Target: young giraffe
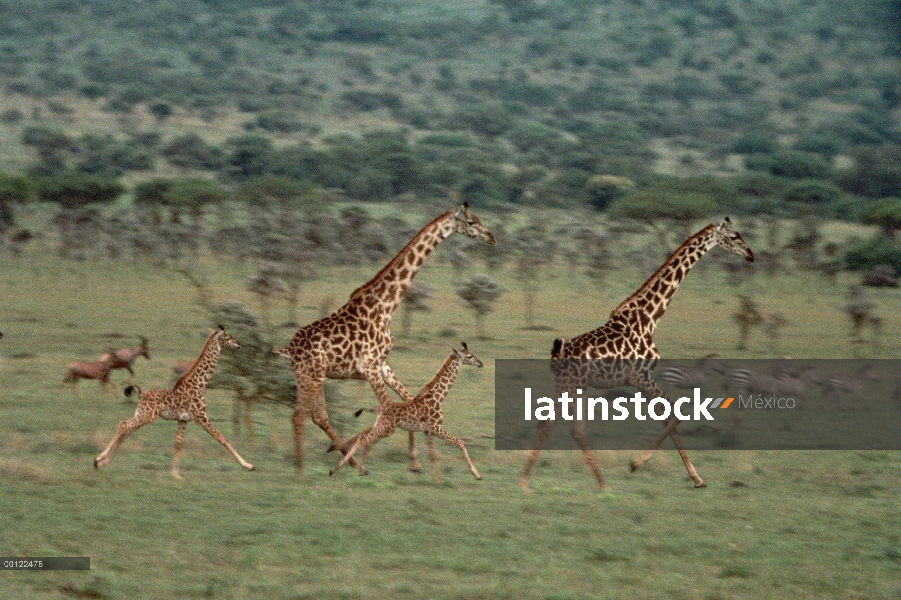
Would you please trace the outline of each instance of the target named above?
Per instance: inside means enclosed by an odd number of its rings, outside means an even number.
[[[325,432],[337,447],[341,447],[340,439],[329,423],[323,387],[326,378],[368,380],[381,406],[392,402],[385,386],[391,387],[404,401],[413,398],[395,376],[385,360],[395,341],[389,327],[392,315],[427,257],[442,241],[454,233],[459,233],[494,244],[494,237],[465,204],[459,210],[446,212],[424,227],[375,277],[352,293],[348,302],[334,313],[298,330],[289,344],[283,349],[273,348],[273,352],[288,357],[297,382],[297,405],[292,417],[295,441],[295,468],[298,475],[303,473],[303,452],[304,426],[308,415]],[[420,470],[411,433],[410,438],[410,453],[413,471]]]
[[[685,241],[643,285],[612,312],[609,320],[599,328],[568,340],[556,339],[552,351],[552,369],[555,375],[555,397],[560,397],[565,390],[571,394],[581,387],[610,388],[626,384],[638,388],[649,399],[665,396],[650,373],[660,355],[653,341],[653,334],[669,303],[687,273],[708,250],[717,245],[750,261],[754,259],[753,253],[726,217],[722,223],[709,225]],[[689,460],[675,431],[678,419],[671,417],[665,424],[665,428],[650,449],[639,459],[632,462],[632,471],[642,466],[668,434],[672,439],[696,487],[705,487],[704,483]],[[538,426],[535,441],[520,479],[520,485],[527,490],[531,471],[542,445],[553,428],[555,421],[542,421]],[[573,436],[582,449],[589,467],[602,489],[607,487],[590,450],[583,421],[575,420],[572,427]],[[584,359],[591,361],[585,369]]]
[[[114,437],[106,448],[94,461],[95,469],[104,466],[110,461],[112,455],[126,437],[139,428],[151,423],[159,417],[177,421],[174,455],[171,470],[172,476],[181,480],[179,461],[183,448],[184,432],[188,423],[193,421],[199,425],[227,449],[243,468],[253,470],[254,466],[243,459],[228,442],[221,433],[213,427],[207,415],[203,392],[212,375],[217,363],[223,346],[236,349],[240,348],[239,343],[221,328],[217,331],[211,331],[199,356],[191,368],[177,381],[172,390],[155,389],[142,391],[138,388],[139,401],[134,418],[120,422]],[[129,386],[125,391],[128,396],[136,386]]]
[[[433,443],[432,436],[436,436],[460,448],[472,474],[479,481],[481,477],[473,464],[461,439],[448,433],[442,426],[444,418],[441,408],[441,404],[453,385],[462,365],[470,365],[481,368],[484,364],[468,350],[466,343],[462,343],[462,351],[454,349],[436,374],[418,393],[415,398],[401,402],[393,402],[383,405],[375,422],[372,426],[342,444],[346,453],[337,466],[330,470],[330,475],[342,467],[358,453],[357,467],[362,475],[369,475],[363,464],[363,460],[371,448],[381,439],[392,435],[398,426],[411,433],[419,431],[424,432],[430,460],[432,464],[436,480],[440,483],[441,479],[440,469],[437,462],[438,454]],[[334,445],[328,451],[333,450],[338,446]]]

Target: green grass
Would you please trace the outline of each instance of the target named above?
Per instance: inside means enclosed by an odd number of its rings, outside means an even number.
[[[324,453],[328,439],[310,424],[306,447],[307,473],[301,481],[293,475],[288,407],[259,407],[254,437],[232,435],[230,396],[214,389],[208,395],[210,416],[256,471],[244,472],[216,442],[195,426],[189,426],[180,482],[169,477],[175,423],[159,421],[128,438],[107,467],[95,472],[91,462],[134,408],[119,396],[102,395],[94,382],[82,383],[80,396],[56,391],[67,361],[92,359],[108,347],[148,335],[152,360],[137,362],[135,382],[146,388],[169,383],[171,362],[196,356],[209,324],[186,283],[175,274],[140,264],[74,263],[29,253],[18,259],[1,256],[0,359],[0,554],[14,556],[91,556],[91,572],[0,572],[0,597],[9,598],[663,598],[894,598],[901,595],[901,521],[898,508],[901,460],[895,452],[693,452],[691,458],[710,487],[695,491],[674,451],[662,451],[638,473],[627,472],[632,452],[596,452],[611,491],[598,491],[579,453],[543,452],[535,467],[530,495],[516,485],[525,454],[493,451],[491,440],[479,439],[467,444],[484,480],[473,480],[456,448],[440,443],[444,484],[434,484],[427,463],[422,474],[408,473],[403,434],[379,443],[366,461],[372,475],[362,479],[351,468],[327,477],[338,457]],[[464,338],[486,368],[464,370],[445,406],[447,430],[466,437],[493,430],[493,358],[545,358],[554,337],[574,335],[601,325],[613,307],[641,283],[646,274],[628,269],[610,277],[603,288],[586,285],[565,273],[545,285],[537,309],[546,331],[524,331],[516,281],[501,278],[508,303],[488,318],[489,340],[476,339],[474,321],[455,298],[452,271],[439,262],[440,249],[418,277],[439,289],[431,314],[416,314],[412,338],[399,338],[390,364],[406,386],[416,389],[434,373],[451,347]],[[714,351],[726,357],[848,357],[843,291],[804,274],[751,282],[762,309],[781,311],[791,320],[778,349],[756,336],[747,352],[734,351],[737,335],[731,316],[738,304],[718,270],[691,272],[658,329],[657,343],[665,357],[698,357]],[[340,301],[375,270],[336,270],[331,283],[320,281],[307,287],[302,318],[311,321],[320,298],[328,294]],[[242,281],[249,274],[228,265],[203,264],[218,301],[235,300],[255,309]],[[887,335],[867,356],[897,357],[900,301],[894,292],[874,293]],[[366,384],[339,383],[342,394],[363,407],[375,398]],[[285,329],[273,336],[287,342],[293,331]],[[344,415],[350,434],[357,427]]]

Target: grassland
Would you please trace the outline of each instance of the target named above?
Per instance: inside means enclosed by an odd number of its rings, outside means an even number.
[[[149,336],[152,360],[138,362],[136,382],[147,388],[171,381],[170,363],[196,355],[208,324],[189,286],[174,273],[140,264],[68,262],[31,252],[18,258],[0,257],[0,328],[4,333],[0,353],[0,554],[15,556],[91,556],[91,572],[0,572],[0,597],[9,598],[785,598],[897,598],[901,593],[901,524],[898,493],[901,458],[894,452],[697,452],[691,457],[710,487],[693,490],[674,451],[661,452],[641,472],[628,474],[629,452],[596,453],[613,491],[599,492],[578,453],[545,452],[537,462],[531,495],[516,485],[524,454],[493,451],[490,440],[475,439],[468,447],[484,479],[474,482],[455,448],[441,444],[444,484],[407,471],[403,435],[378,444],[367,461],[372,476],[364,478],[349,469],[327,477],[337,458],[323,453],[327,440],[317,429],[308,436],[306,478],[293,477],[288,407],[258,407],[254,437],[234,437],[229,423],[231,398],[219,390],[208,393],[210,416],[257,470],[245,473],[218,444],[195,427],[189,426],[181,482],[168,476],[175,424],[161,421],[134,434],[104,470],[94,471],[90,463],[134,407],[117,395],[102,395],[94,382],[82,383],[80,396],[56,391],[67,361],[93,358],[111,345],[126,345],[139,335]],[[445,407],[447,429],[464,437],[493,432],[493,358],[544,358],[554,336],[570,336],[600,325],[615,304],[639,285],[647,273],[629,270],[610,276],[601,288],[565,271],[544,284],[537,307],[544,330],[524,330],[517,283],[500,277],[509,294],[488,321],[489,339],[477,339],[472,318],[455,297],[452,270],[436,259],[427,264],[419,277],[439,289],[430,313],[417,315],[413,336],[399,339],[390,361],[400,379],[415,389],[429,378],[453,344],[464,338],[487,366],[464,370]],[[758,336],[747,351],[735,351],[735,293],[717,269],[700,269],[689,275],[658,331],[657,342],[665,356],[688,358],[715,352],[727,357],[848,357],[846,317],[842,311],[844,289],[803,274],[753,279],[749,285],[767,310],[779,310],[791,321],[778,347]],[[302,319],[313,321],[321,297],[343,298],[374,271],[367,269],[332,270],[332,280],[314,282],[305,289]],[[250,273],[232,265],[204,264],[217,299],[255,306],[243,283]],[[895,291],[875,294],[885,333],[881,347],[866,349],[868,357],[897,357],[901,301]],[[351,407],[372,403],[369,387],[350,382],[339,384],[344,400],[331,411],[348,433]],[[272,336],[286,341],[293,331],[284,328]]]

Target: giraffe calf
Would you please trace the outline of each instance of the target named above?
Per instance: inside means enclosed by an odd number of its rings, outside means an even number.
[[[219,431],[214,428],[207,414],[203,393],[216,365],[223,346],[236,349],[241,348],[236,340],[221,330],[211,332],[200,355],[189,370],[182,376],[171,390],[157,389],[142,391],[136,386],[128,386],[125,390],[126,397],[138,390],[139,400],[134,417],[120,422],[115,434],[106,448],[94,459],[94,467],[99,468],[108,464],[113,454],[125,438],[136,430],[155,421],[158,417],[177,421],[174,453],[171,471],[173,477],[180,479],[179,462],[183,448],[184,434],[187,424],[192,421],[196,423],[219,442],[246,470],[254,470],[254,466],[243,459]]]
[[[414,398],[401,402],[393,402],[382,406],[374,424],[359,434],[339,445],[333,444],[329,451],[337,449],[348,450],[337,466],[330,470],[330,475],[345,465],[359,452],[357,459],[357,468],[363,476],[369,474],[363,465],[366,454],[380,440],[393,434],[398,427],[412,433],[418,431],[425,433],[426,443],[436,479],[440,483],[441,476],[438,464],[438,454],[433,443],[432,436],[438,437],[460,448],[472,474],[479,481],[481,476],[473,464],[461,439],[448,433],[442,426],[444,418],[441,408],[441,403],[451,388],[462,365],[483,366],[482,362],[468,351],[467,345],[463,342],[462,351],[454,349],[436,374],[419,392]]]

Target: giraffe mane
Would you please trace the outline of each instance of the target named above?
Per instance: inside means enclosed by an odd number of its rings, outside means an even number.
[[[197,359],[193,363],[189,369],[178,379],[173,387],[174,390],[180,387],[197,369],[201,359],[206,353],[211,343],[213,338],[219,331],[212,331],[209,335],[205,344]]]
[[[379,280],[387,271],[395,266],[400,259],[401,256],[419,240],[421,234],[437,223],[453,215],[456,212],[452,210],[442,214],[426,225],[418,232],[411,239],[378,273],[367,282],[355,290],[351,295],[352,298],[362,294],[368,286]]]
[[[683,249],[696,241],[698,238],[717,227],[715,224],[710,224],[699,231],[690,237],[678,247],[650,277],[643,283],[641,287],[622,302],[611,312],[611,317],[626,309],[628,304],[635,298],[645,293],[649,287],[662,271],[670,265],[673,258]]]

